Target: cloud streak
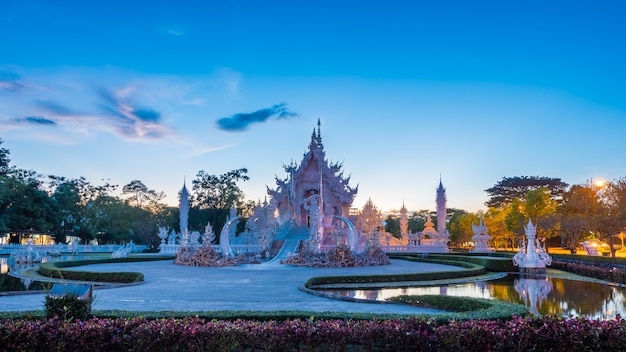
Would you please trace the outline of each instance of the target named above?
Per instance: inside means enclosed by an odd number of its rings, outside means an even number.
[[[5,70],[0,69],[0,91],[15,92],[19,91],[23,89],[23,85],[20,80],[20,76],[16,73]]]
[[[57,126],[57,123],[53,120],[46,118],[38,116],[28,116],[26,117],[21,117],[8,120],[4,121],[4,124],[17,125],[29,125],[50,126]]]
[[[141,107],[132,103],[126,98],[117,96],[109,90],[104,88],[98,88],[97,91],[101,101],[98,105],[103,113],[106,115],[118,133],[125,137],[133,139],[139,138],[156,139],[163,139],[172,132],[165,125],[161,124],[161,114],[157,111],[151,108]]]
[[[251,124],[264,122],[273,117],[277,119],[284,119],[298,116],[297,114],[288,110],[285,103],[277,104],[269,108],[262,109],[249,113],[239,113],[226,117],[221,118],[216,121],[217,126],[222,130],[232,132],[238,132],[247,130]]]

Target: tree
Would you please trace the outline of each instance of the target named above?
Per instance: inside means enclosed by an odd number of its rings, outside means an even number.
[[[0,176],[0,213],[2,214],[0,218],[0,227],[7,231],[13,232],[19,235],[25,233],[32,231],[48,232],[52,227],[52,219],[53,211],[50,200],[47,193],[42,188],[42,184],[37,173],[31,170],[14,169],[4,176]]]
[[[218,176],[209,174],[202,170],[198,172],[196,179],[192,181],[194,195],[192,199],[193,205],[201,208],[216,209],[229,209],[232,207],[239,207],[243,202],[244,194],[237,184],[238,181],[246,181],[250,179],[246,174],[248,169],[243,168],[234,170]]]
[[[448,226],[448,229],[450,233],[450,241],[460,247],[465,243],[472,240],[473,234],[472,224],[478,224],[480,220],[484,215],[482,212],[475,213],[469,213],[462,210],[456,210],[453,214],[450,219]]]
[[[626,178],[622,178],[609,183],[604,187],[594,187],[598,193],[602,207],[597,224],[597,229],[600,234],[600,238],[608,240],[612,256],[615,256],[614,241],[614,235],[622,231],[626,228]]]
[[[385,221],[386,225],[384,230],[389,233],[391,233],[394,237],[399,238],[401,238],[400,227],[400,223],[399,218],[395,217],[389,214]]]
[[[515,238],[515,234],[506,227],[506,216],[511,210],[511,204],[502,208],[489,208],[485,215],[485,221],[494,246],[497,249],[501,247],[508,248],[512,248]]]
[[[489,194],[490,199],[485,204],[489,207],[494,207],[499,208],[512,203],[514,199],[524,199],[528,191],[544,187],[548,189],[550,194],[550,198],[559,201],[569,184],[562,182],[560,178],[553,178],[534,176],[535,177],[523,176],[520,177],[505,177],[495,185],[485,191]]]
[[[563,194],[563,201],[559,206],[557,210],[557,216],[559,223],[562,240],[562,247],[569,248],[572,253],[576,253],[576,249],[581,238],[585,233],[589,233],[595,230],[595,223],[601,207],[597,193],[590,185],[574,185],[568,191]]]
[[[132,222],[131,217],[134,215],[129,205],[118,198],[108,195],[100,195],[94,201],[90,203],[90,209],[95,210],[90,214],[95,230],[95,237],[100,244],[123,243],[130,242],[132,235]]]
[[[520,235],[524,233],[524,226],[527,222],[526,217],[524,213],[524,202],[516,197],[507,209],[509,209],[504,216],[504,219],[507,230],[514,234]]]
[[[409,233],[416,233],[420,232],[424,229],[427,218],[429,211],[427,210],[421,210],[417,212],[415,212],[409,217],[409,221],[408,225]]]
[[[133,180],[122,188],[122,194],[131,194],[130,201],[134,201],[136,206],[141,207],[146,205],[144,201],[148,202],[148,207],[153,208],[157,208],[152,210],[157,210],[158,208],[158,204],[156,204],[166,196],[163,192],[156,192],[155,190],[151,190],[146,186],[139,180]]]
[[[137,180],[133,180],[122,188],[122,194],[132,194],[130,199],[135,201],[136,206],[141,207],[142,200],[149,190],[141,181]]]
[[[59,243],[65,243],[67,236],[77,236],[78,231],[84,218],[84,211],[78,187],[74,181],[70,180],[59,184],[52,193],[51,200],[54,207],[54,226],[55,240]]]
[[[4,148],[0,148],[0,176],[7,176],[10,170],[10,162],[9,155],[10,153],[8,149]],[[0,145],[2,145],[3,141],[4,140],[0,139]]]

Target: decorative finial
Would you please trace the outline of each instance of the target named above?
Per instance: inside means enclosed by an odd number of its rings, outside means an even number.
[[[320,118],[318,118],[317,127],[317,136],[318,140],[321,139],[321,123]]]

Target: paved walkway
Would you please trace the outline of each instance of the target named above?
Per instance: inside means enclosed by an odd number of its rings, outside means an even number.
[[[413,314],[420,313],[433,314],[442,313],[438,310],[401,305],[347,302],[320,297],[303,292],[298,289],[312,276],[329,276],[426,272],[447,270],[453,267],[445,265],[392,260],[390,265],[371,267],[349,268],[305,268],[283,265],[250,265],[220,268],[206,267],[193,267],[176,265],[171,261],[162,261],[110,264],[98,264],[76,267],[75,270],[98,271],[131,271],[144,273],[145,283],[129,286],[94,290],[94,309],[104,310],[157,311],[197,311],[242,310],[268,311],[287,310]],[[44,293],[0,297],[0,311],[43,310]]]

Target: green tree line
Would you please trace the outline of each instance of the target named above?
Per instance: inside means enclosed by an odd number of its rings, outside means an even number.
[[[20,169],[11,164],[9,149],[1,147],[0,152],[0,236],[16,235],[9,238],[15,242],[21,235],[35,232],[51,234],[57,243],[66,243],[68,236],[78,237],[84,243],[95,239],[101,244],[133,242],[155,248],[161,243],[157,235],[158,227],[163,226],[179,232],[179,209],[162,203],[165,193],[149,189],[141,180],[132,180],[121,188],[121,195],[116,195],[119,186],[105,181],[101,184],[95,184],[82,177],[74,179],[53,175],[42,175],[32,170]],[[219,175],[212,175],[200,170],[192,182],[191,203],[189,218],[189,230],[202,232],[209,221],[214,229],[220,229],[224,224],[231,207],[244,210],[253,207],[252,202],[244,202],[244,196],[237,182],[248,180],[247,169],[242,168]],[[0,148],[3,142],[0,138]]]

